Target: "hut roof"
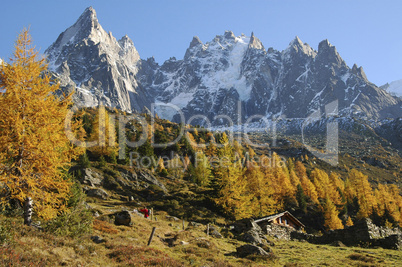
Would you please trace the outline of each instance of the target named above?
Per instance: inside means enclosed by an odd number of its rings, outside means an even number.
[[[254,220],[255,223],[257,223],[265,221],[269,222],[275,220],[277,218],[281,217],[285,215],[288,215],[295,223],[295,224],[299,225],[304,228],[305,226],[295,217],[289,212],[288,211],[284,211],[284,212],[276,214],[261,218]]]

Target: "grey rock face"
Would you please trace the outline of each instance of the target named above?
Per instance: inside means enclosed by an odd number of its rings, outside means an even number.
[[[252,33],[250,38],[244,35],[236,37],[231,30],[215,37],[212,41],[204,43],[197,37],[193,38],[182,60],[171,58],[159,66],[152,57],[142,61],[130,38],[126,36],[117,41],[110,33],[106,33],[98,22],[95,11],[88,7],[75,24],[62,33],[59,37],[45,52],[48,56],[50,69],[54,71],[65,91],[75,90],[74,99],[79,106],[95,106],[101,104],[127,111],[152,110],[151,103],[157,103],[155,110],[161,118],[178,121],[182,121],[176,110],[165,105],[175,105],[182,111],[186,123],[195,115],[204,115],[208,119],[194,118],[189,123],[209,126],[208,122],[214,125],[240,124],[257,115],[266,118],[306,118],[318,109],[323,113],[327,104],[337,101],[338,107],[334,112],[341,116],[350,116],[368,119],[394,118],[401,116],[402,100],[390,94],[369,82],[362,68],[355,65],[350,69],[334,47],[328,40],[321,41],[317,51],[296,37],[284,51],[278,51],[272,48],[266,50],[260,40]]]

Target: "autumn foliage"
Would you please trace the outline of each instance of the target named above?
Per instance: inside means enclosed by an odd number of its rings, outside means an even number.
[[[210,182],[206,181],[203,185],[211,185],[216,190],[214,201],[229,218],[236,219],[265,216],[291,208],[297,208],[306,214],[308,205],[312,210],[320,211],[322,223],[327,229],[341,229],[347,226],[353,225],[353,220],[370,217],[377,220],[377,224],[402,225],[402,199],[399,188],[395,185],[386,185],[380,184],[375,189],[368,181],[369,177],[354,169],[350,170],[346,177],[342,177],[333,171],[329,173],[316,167],[312,169],[306,155],[304,164],[301,160],[285,159],[274,153],[268,156],[264,155],[258,155],[249,147],[244,148],[235,142],[231,143],[227,135],[223,133],[218,136],[217,140],[210,138],[211,143],[205,148],[199,148],[197,152],[204,156],[206,155],[212,167],[212,172],[209,176]],[[194,138],[193,143],[199,141]],[[310,167],[307,172],[306,166]]]
[[[16,42],[14,54],[9,63],[1,63],[0,68],[0,104],[1,108],[0,117],[0,176],[1,202],[6,203],[11,199],[16,199],[22,202],[29,196],[34,202],[34,210],[36,214],[45,219],[53,218],[61,211],[66,209],[66,201],[69,197],[71,183],[63,176],[63,171],[67,169],[72,159],[76,157],[80,151],[71,145],[64,132],[64,123],[71,101],[69,97],[59,96],[56,93],[59,88],[58,84],[53,82],[47,71],[47,66],[44,58],[40,58],[32,46],[32,41],[27,29],[20,33]],[[78,127],[74,123],[72,127]]]

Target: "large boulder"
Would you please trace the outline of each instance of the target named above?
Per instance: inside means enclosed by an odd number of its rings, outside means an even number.
[[[260,247],[255,245],[247,244],[236,248],[236,251],[238,256],[243,258],[251,255],[258,256],[268,256],[272,254],[272,250],[269,248],[265,248],[269,251],[267,251]]]
[[[122,211],[115,214],[115,224],[118,225],[130,226],[132,220],[129,211]]]
[[[239,234],[240,240],[254,245],[268,244],[272,245],[265,236],[260,226],[252,219],[242,219],[244,220],[237,221],[234,225],[234,232],[238,234]]]
[[[243,234],[241,238],[242,241],[255,245],[264,244],[262,243],[266,240],[262,238],[262,235],[257,231],[259,230],[254,229],[250,229],[250,230]]]

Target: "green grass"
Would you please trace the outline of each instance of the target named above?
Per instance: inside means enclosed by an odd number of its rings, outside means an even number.
[[[129,226],[116,226],[107,220],[111,201],[93,203],[104,215],[94,220],[92,234],[85,234],[80,237],[57,236],[45,231],[40,231],[35,228],[23,226],[20,218],[0,216],[0,225],[13,225],[7,236],[7,241],[0,246],[0,266],[167,266],[402,266],[402,251],[379,249],[369,249],[354,247],[338,247],[327,245],[316,245],[305,242],[273,240],[276,245],[271,247],[275,255],[267,258],[253,257],[245,259],[237,258],[235,254],[236,248],[244,243],[235,239],[228,238],[216,239],[205,235],[205,226],[192,227],[182,230],[182,221],[176,222],[165,220],[166,212],[157,212],[158,221],[151,221],[138,216],[133,216],[133,224]],[[105,243],[97,244],[91,241],[91,235],[97,235],[105,239]],[[155,235],[150,247],[146,246],[152,227],[156,227]],[[115,209],[124,208],[121,202]]]

